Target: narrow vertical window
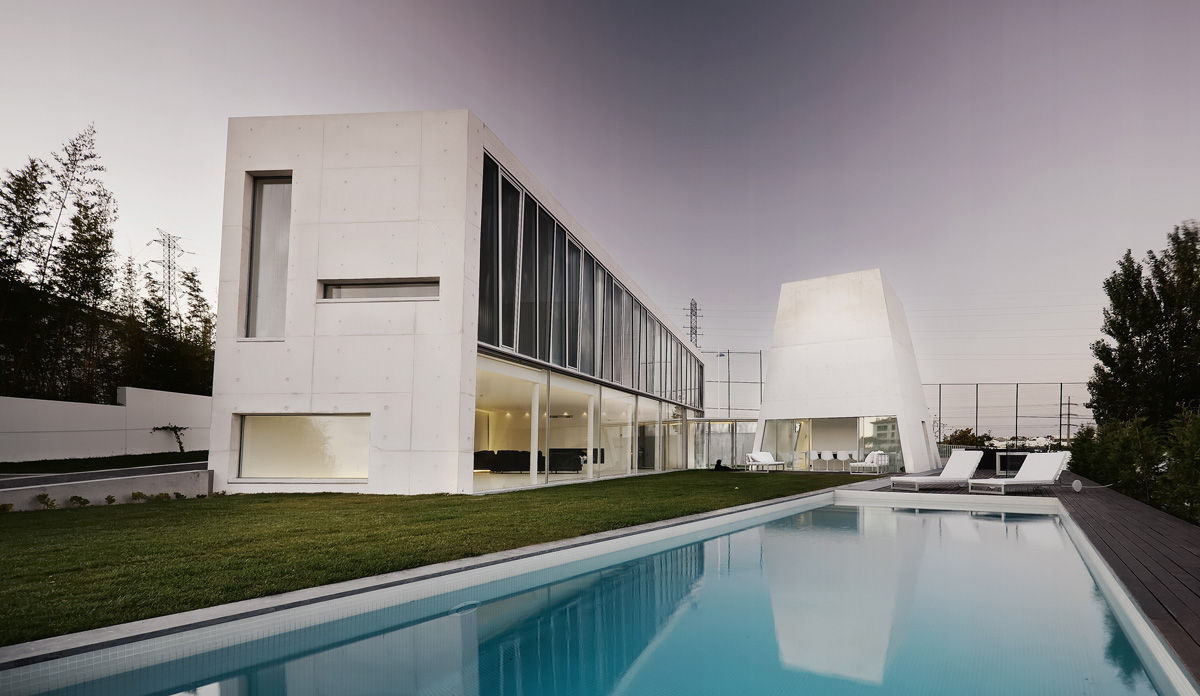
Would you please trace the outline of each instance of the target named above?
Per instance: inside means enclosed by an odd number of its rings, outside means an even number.
[[[556,365],[565,366],[566,344],[566,247],[565,230],[560,226],[556,225],[555,237],[553,302],[551,338],[551,361]]]
[[[585,252],[583,256],[580,289],[580,370],[586,374],[595,375],[594,353],[595,341],[594,335],[595,323],[594,315],[595,297],[594,261],[591,255]]]
[[[499,237],[498,166],[490,157],[485,157],[484,164],[481,212],[480,247],[478,336],[480,341],[497,346],[499,337]]]
[[[599,377],[604,373],[602,368],[604,352],[603,344],[605,333],[605,283],[606,271],[598,262],[595,267],[595,274],[594,278],[595,286],[594,290],[595,304],[594,314],[595,324],[594,329],[595,351],[595,366],[592,374]]]
[[[578,367],[579,341],[580,307],[579,297],[580,293],[580,249],[575,243],[569,242],[567,246],[566,289],[566,362],[569,367]]]
[[[501,320],[501,345],[510,348],[514,347],[516,324],[517,290],[517,271],[519,247],[521,192],[506,177],[501,182],[500,290]]]
[[[521,249],[519,327],[518,336],[518,351],[528,357],[537,357],[538,308],[537,293],[538,246],[537,241],[537,206],[532,197],[526,193],[524,203],[523,231]]]
[[[632,344],[633,348],[632,352],[633,356],[632,387],[635,389],[641,389],[641,368],[642,362],[641,358],[642,350],[642,307],[636,300],[633,304],[633,318],[632,322],[633,330]]]
[[[554,245],[554,220],[543,208],[539,208],[538,213],[538,302],[539,306],[538,333],[538,359],[549,361],[552,294],[553,280],[552,276]]]
[[[245,332],[246,337],[282,337],[284,333],[292,181],[290,177],[255,178],[253,187],[252,220],[249,253],[249,276],[247,280],[247,310]]]
[[[602,343],[603,347],[602,358],[602,378],[611,381],[615,381],[613,377],[613,357],[614,343],[613,320],[613,286],[611,274],[604,272],[604,308],[602,334]]]

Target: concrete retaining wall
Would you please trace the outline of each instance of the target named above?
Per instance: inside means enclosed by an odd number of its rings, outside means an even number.
[[[189,428],[183,433],[184,447],[190,451],[208,447],[212,397],[124,387],[118,389],[118,406],[7,397],[0,397],[0,461],[22,461],[151,453],[178,450],[173,435],[166,431],[152,432],[153,427],[174,424]]]
[[[134,491],[140,491],[148,495],[179,492],[189,497],[211,493],[212,472],[207,470],[141,475],[4,489],[0,489],[0,504],[11,503],[14,511],[45,509],[36,499],[39,494],[45,493],[55,500],[59,508],[73,507],[69,502],[70,497],[77,495],[89,499],[91,506],[104,506],[106,495],[113,495],[119,504],[133,502],[131,495]]]

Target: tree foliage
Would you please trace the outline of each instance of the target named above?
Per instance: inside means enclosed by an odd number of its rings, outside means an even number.
[[[1097,362],[1088,385],[1091,397],[1089,405],[1099,423],[1142,419],[1152,428],[1162,428],[1182,410],[1200,404],[1200,223],[1189,221],[1177,226],[1169,236],[1167,248],[1160,253],[1148,252],[1144,261],[1138,262],[1128,250],[1103,285],[1110,302],[1104,313],[1102,331],[1106,338],[1091,345]]]
[[[991,437],[990,433],[979,435],[975,434],[972,428],[960,428],[955,430],[943,438],[942,444],[955,445],[971,447],[982,447]]]
[[[0,395],[112,403],[119,385],[195,393],[211,393],[214,316],[194,270],[184,274],[183,283],[187,306],[175,313],[162,298],[161,283],[132,258],[120,260],[114,250],[117,215],[117,202],[98,177],[102,171],[92,126],[69,140],[47,163],[32,156],[19,171],[5,170],[0,180]]]

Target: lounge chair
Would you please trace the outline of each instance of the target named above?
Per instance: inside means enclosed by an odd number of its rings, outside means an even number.
[[[890,478],[892,490],[896,489],[897,484],[911,484],[914,491],[919,491],[921,485],[928,487],[957,487],[967,484],[977,468],[984,452],[976,450],[954,450],[939,475],[906,476],[894,477]]]
[[[1005,494],[1009,489],[1042,487],[1056,484],[1069,458],[1069,452],[1048,452],[1046,453],[1035,453],[1027,455],[1016,475],[1011,478],[994,478],[970,480],[968,487],[970,492]]]
[[[784,467],[787,463],[780,461],[776,461],[773,455],[767,452],[751,452],[746,455],[745,465],[748,470],[763,469],[767,469],[775,467]]]

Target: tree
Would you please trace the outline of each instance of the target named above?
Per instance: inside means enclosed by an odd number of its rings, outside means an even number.
[[[215,319],[210,305],[205,297],[195,268],[182,273],[182,282],[187,302],[188,308],[184,323],[184,339],[202,349],[212,351],[213,345]]]
[[[39,270],[39,284],[46,288],[56,239],[63,215],[71,205],[93,192],[101,184],[95,174],[105,171],[95,147],[95,125],[89,124],[85,129],[65,143],[60,151],[52,155],[54,164],[49,167],[53,185],[49,190],[51,203],[56,211],[55,219]]]
[[[60,295],[95,308],[102,308],[111,301],[116,275],[113,242],[116,207],[111,195],[102,188],[94,201],[86,199],[79,201],[69,223],[71,234],[67,237],[55,260],[55,291]]]
[[[1091,398],[1088,404],[1099,424],[1142,419],[1147,427],[1162,429],[1184,409],[1200,404],[1200,222],[1188,221],[1178,225],[1168,237],[1168,247],[1160,253],[1148,252],[1144,262],[1138,262],[1128,250],[1103,285],[1110,302],[1104,313],[1102,332],[1107,338],[1091,344],[1097,362],[1088,386]]]
[[[5,179],[0,188],[0,279],[14,281],[24,280],[26,262],[37,263],[40,250],[47,240],[46,231],[49,227],[45,194],[48,183],[46,166],[38,159],[30,157],[25,167],[15,173],[10,170],[5,170]]]
[[[955,430],[942,440],[942,444],[972,447],[980,447],[985,446],[985,442],[991,438],[990,433],[983,436],[978,435],[974,433],[972,428],[961,428]]]

